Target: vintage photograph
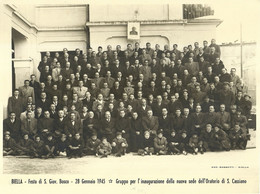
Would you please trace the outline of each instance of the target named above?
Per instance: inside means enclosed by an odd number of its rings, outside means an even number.
[[[1,4],[2,37],[5,42],[1,45],[3,49],[4,91],[1,95],[3,100],[3,174],[13,175],[83,174],[107,175],[124,174],[124,170],[142,173],[149,176],[148,170],[160,174],[160,166],[171,171],[181,164],[191,163],[195,166],[184,167],[197,173],[197,164],[204,165],[209,169],[216,164],[213,160],[235,168],[244,164],[236,160],[234,164],[228,162],[234,158],[254,158],[256,151],[256,118],[257,113],[256,100],[257,71],[256,66],[257,34],[255,18],[256,9],[250,10],[252,4],[231,7],[227,4],[188,4],[177,2],[158,4],[24,4]],[[248,165],[249,172],[256,170],[255,166]],[[246,11],[241,12],[243,6]]]

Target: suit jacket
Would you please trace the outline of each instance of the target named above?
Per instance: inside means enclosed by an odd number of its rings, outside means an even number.
[[[111,118],[109,123],[105,118],[101,121],[101,134],[106,135],[111,135],[115,133],[115,119]]]
[[[104,83],[106,83],[104,82],[108,83],[108,88],[112,89],[111,88],[113,87],[115,80],[115,79],[111,77],[107,78],[109,77],[105,77],[105,79],[104,77],[100,83],[100,88],[102,88]]]
[[[157,134],[156,133],[158,129],[159,125],[158,117],[154,116],[153,116],[150,118],[149,119],[146,115],[146,117],[142,118],[142,123],[144,131],[149,130],[150,132],[151,130],[153,134]]]
[[[21,126],[21,130],[22,134],[27,133],[30,135],[34,135],[32,136],[36,135],[38,130],[37,129],[37,119],[33,118],[31,118],[30,124],[29,124],[27,119],[23,120]]]
[[[130,133],[130,123],[129,119],[125,116],[124,118],[120,117],[118,118],[115,125],[116,131],[122,132],[123,129],[127,135],[128,134]]]
[[[194,62],[192,63],[185,63],[185,67],[191,75],[196,76],[198,74],[199,70],[199,66],[198,62]]]
[[[198,113],[200,114],[194,113],[191,114],[192,124],[192,130],[195,130],[195,125],[200,125],[199,129],[200,128],[204,128],[204,127],[206,124],[205,117],[204,113]]]
[[[43,130],[44,129],[48,129],[48,132],[53,132],[53,125],[54,119],[50,118],[45,118],[45,117],[43,118],[38,120],[37,127],[38,125],[38,133],[43,133],[42,129]]]
[[[23,101],[21,97],[18,97],[17,99],[13,96],[11,97],[9,97],[8,102],[8,114],[10,114],[10,112],[15,112],[16,116],[16,117],[20,117],[21,112],[22,114],[23,108]]]
[[[148,106],[147,104],[145,108],[143,108],[140,104],[137,108],[137,111],[140,118],[147,116],[147,111],[152,109],[151,108],[149,105]]]
[[[73,93],[77,93],[78,94],[79,100],[81,100],[85,99],[86,95],[86,93],[88,90],[88,88],[86,87],[81,87],[83,88],[78,87],[74,87],[73,89]]]
[[[66,121],[66,120],[64,117],[62,121],[58,118],[54,120],[53,127],[54,131],[58,134],[58,133],[62,134],[60,133],[66,133],[64,132]]]
[[[160,137],[155,137],[154,142],[154,148],[158,150],[162,149],[166,149],[168,142],[167,144],[167,139],[165,137],[159,138]]]
[[[16,118],[14,122],[12,123],[10,119],[8,118],[6,119],[4,119],[3,122],[3,130],[4,132],[9,131],[12,138],[15,138],[13,139],[18,140],[19,136],[20,138],[21,133],[20,128],[21,130],[21,122],[19,118]]]
[[[65,124],[65,126],[64,130],[66,135],[70,135],[74,136],[76,133],[80,133],[82,134],[81,122],[80,124],[80,122],[76,120],[74,121],[74,125],[73,125],[71,120],[67,120]]]
[[[26,88],[25,86],[23,86],[19,87],[19,89],[20,95],[24,101],[27,101],[27,99],[30,95],[33,99],[33,103],[35,103],[35,99],[34,88],[29,86],[29,87]]]
[[[144,79],[147,83],[151,78],[152,76],[151,67],[147,66],[149,67],[141,66],[143,67],[140,67],[139,73],[143,74],[144,78]]]
[[[160,116],[158,120],[159,122],[159,128],[168,133],[173,127],[172,122],[172,117],[171,117],[167,115],[166,119],[165,117],[164,119],[163,116]]]

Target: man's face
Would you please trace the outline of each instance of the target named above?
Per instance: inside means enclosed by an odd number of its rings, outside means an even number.
[[[167,115],[167,109],[163,108],[165,109],[162,109],[162,115],[165,116]]]
[[[50,107],[50,108],[53,112],[56,108],[54,104],[53,103]]]
[[[221,105],[220,107],[220,111],[225,111],[225,105]]]
[[[196,109],[197,114],[198,113],[201,112],[201,106],[197,106]]]
[[[211,125],[207,125],[206,127],[206,131],[209,133],[210,133],[212,129]]]
[[[150,138],[150,134],[149,133],[145,133],[144,137],[146,138],[144,139],[149,139]]]
[[[160,132],[158,135],[159,138],[162,138],[163,136],[162,132],[161,134]]]
[[[176,115],[179,116],[181,115],[181,111],[180,110],[176,110]]]
[[[44,114],[45,118],[50,118],[50,114],[49,111],[45,111]]]
[[[152,117],[153,113],[151,110],[147,112],[148,117]]]
[[[215,111],[214,107],[212,106],[209,107],[209,112],[211,112],[211,113]]]
[[[76,140],[80,139],[80,134],[76,133],[78,134],[75,134],[75,139],[78,139]]]
[[[92,118],[94,117],[94,114],[91,110],[89,113],[89,117]]]
[[[13,119],[11,120],[15,119],[16,115],[15,117],[15,113],[11,113],[10,115],[10,119]]]
[[[176,97],[175,96],[171,96],[171,102],[175,102],[176,101]]]
[[[32,110],[32,106],[30,105],[28,105],[27,108],[27,112],[30,112]]]
[[[58,113],[59,118],[63,118],[64,116],[64,111],[62,110],[61,109]]]
[[[36,137],[35,141],[38,142],[40,142],[40,137]]]
[[[106,119],[110,119],[111,118],[111,114],[108,112],[106,112],[105,115]]]
[[[135,111],[133,114],[133,118],[136,119],[138,118],[138,115]]]
[[[76,116],[74,115],[76,114],[71,114],[70,117],[72,121],[75,121]]]
[[[15,90],[17,91],[14,91],[14,96],[19,96],[19,91]]]
[[[27,140],[28,140],[29,136],[28,138],[28,135],[24,135],[24,139]]]
[[[24,85],[25,87],[29,87],[29,81],[25,81]]]
[[[124,111],[120,111],[120,117],[124,117],[125,116],[125,112]]]
[[[10,135],[5,135],[5,140],[9,141],[8,140],[10,139]]]

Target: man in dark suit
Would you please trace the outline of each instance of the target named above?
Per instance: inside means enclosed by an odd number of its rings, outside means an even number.
[[[64,112],[63,110],[59,110],[58,113],[58,118],[54,120],[53,128],[54,130],[54,134],[53,134],[55,138],[61,137],[62,134],[65,134],[64,128],[65,130],[66,119],[64,117]]]
[[[201,106],[199,105],[196,106],[196,111],[193,113],[192,113],[191,117],[192,121],[192,129],[191,127],[192,132],[196,132],[199,136],[201,131],[205,126],[205,118],[204,113],[201,112]]]
[[[21,134],[20,130],[21,126],[21,122],[18,116],[17,118],[16,115],[14,112],[10,112],[9,114],[9,118],[4,119],[3,122],[3,132],[9,131],[10,133],[10,135],[17,143],[20,138],[21,138]]]
[[[9,97],[8,101],[8,105],[7,110],[8,108],[8,114],[11,114],[9,113],[14,112],[17,117],[20,117],[21,112],[22,114],[23,108],[23,101],[21,97],[19,97],[19,90],[17,89],[15,89],[12,97]]]
[[[37,119],[33,118],[32,116],[32,112],[27,112],[26,115],[26,119],[22,121],[21,128],[22,135],[23,134],[28,134],[31,139],[35,139],[34,138],[37,133]]]
[[[29,80],[25,80],[24,82],[24,86],[19,87],[19,93],[23,100],[25,102],[30,95],[33,99],[33,103],[35,103],[35,98],[34,91],[33,87],[30,87],[29,84],[30,84]]]
[[[138,104],[137,111],[140,118],[145,117],[147,115],[147,111],[152,109],[151,108],[148,104],[147,106],[147,102],[146,99],[142,99],[141,102],[141,103],[139,106]]]
[[[152,110],[148,110],[147,112],[147,116],[142,118],[142,123],[143,129],[144,131],[148,131],[152,134],[151,135],[155,137],[157,133],[157,131],[159,127],[158,117],[154,116],[153,117],[153,112]]]
[[[158,119],[159,123],[159,129],[162,129],[164,133],[164,135],[167,139],[170,135],[170,132],[173,127],[172,122],[172,117],[169,116],[168,113],[167,109],[165,108],[162,109],[162,113],[161,115]]]
[[[81,123],[77,120],[76,119],[76,114],[73,112],[71,112],[70,117],[66,122],[64,130],[66,135],[70,138],[72,138],[75,134],[79,133],[82,134],[82,132]]]
[[[48,135],[48,134],[53,132],[53,121],[54,121],[51,117],[50,119],[50,114],[48,110],[45,110],[44,113],[44,118],[38,120],[37,124],[38,132],[41,135],[42,139],[46,140]]]
[[[101,122],[101,128],[100,133],[102,137],[106,137],[109,142],[113,142],[112,141],[115,136],[115,119],[111,118],[111,115],[109,111],[106,111],[105,113],[105,117]]]
[[[152,106],[152,108],[154,115],[154,116],[161,117],[162,115],[162,109],[167,107],[166,106],[166,105],[162,103],[162,96],[160,95],[159,94],[156,98],[156,104],[155,102]]]
[[[50,104],[49,100],[47,100],[47,97],[46,92],[42,92],[41,95],[41,99],[37,102],[36,106],[37,104],[37,107],[41,107],[43,111],[48,110],[49,110]]]

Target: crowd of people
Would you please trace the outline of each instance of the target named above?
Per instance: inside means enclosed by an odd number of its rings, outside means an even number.
[[[60,156],[65,156],[70,158],[91,155],[106,157],[111,154],[121,156],[132,151],[140,155],[195,154],[211,151],[228,151],[232,149],[246,149],[247,142],[250,138],[247,126],[252,104],[241,79],[236,73],[236,69],[231,67],[230,74],[221,59],[221,50],[213,38],[210,45],[204,40],[202,48],[197,41],[192,45],[185,46],[182,51],[178,50],[178,45],[174,44],[172,49],[167,45],[161,50],[160,45],[156,44],[154,50],[148,41],[143,49],[137,41],[134,45],[128,44],[126,50],[121,50],[121,46],[117,45],[114,51],[109,44],[104,52],[100,45],[97,52],[89,48],[85,54],[79,49],[75,49],[75,56],[70,56],[64,47],[62,54],[46,52],[38,67],[40,74],[38,83],[35,73],[31,75],[30,79],[24,81],[24,85],[14,90],[13,96],[8,99],[8,118],[3,121],[4,143],[3,142],[4,155],[27,155],[31,157],[40,157],[46,158]]]

